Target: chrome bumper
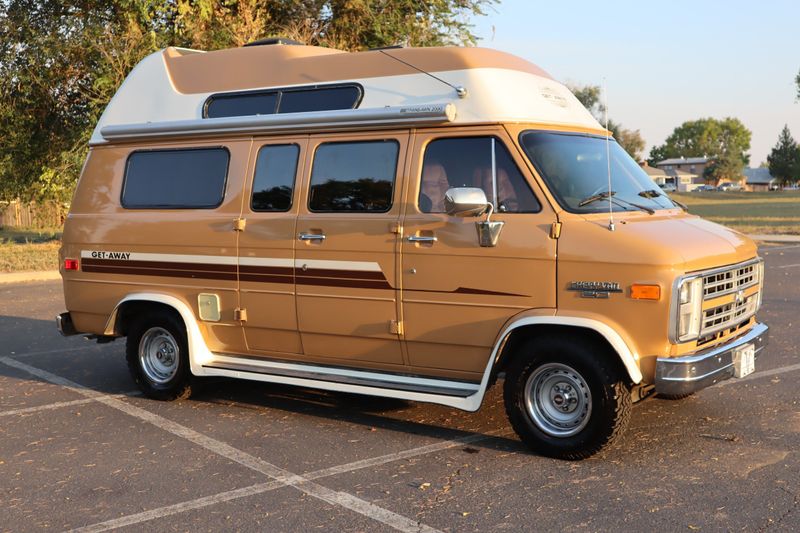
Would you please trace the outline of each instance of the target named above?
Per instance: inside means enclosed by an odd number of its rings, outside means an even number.
[[[657,392],[666,395],[681,395],[691,393],[733,377],[734,373],[733,353],[738,348],[748,343],[753,343],[755,350],[756,359],[768,342],[768,328],[765,324],[757,323],[748,332],[726,344],[718,346],[686,356],[671,358],[658,358],[656,363],[655,386]]]
[[[62,336],[70,336],[78,334],[75,328],[73,323],[69,312],[65,312],[67,313],[62,313],[56,317],[56,325],[59,332]]]

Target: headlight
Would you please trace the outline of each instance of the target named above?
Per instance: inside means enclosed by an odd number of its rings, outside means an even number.
[[[756,311],[761,307],[764,289],[764,261],[760,260],[756,265],[756,271],[759,287],[757,303],[756,307]]]
[[[678,288],[677,325],[676,338],[678,342],[684,342],[696,339],[699,335],[701,325],[703,286],[703,281],[702,277],[691,277],[679,281]]]

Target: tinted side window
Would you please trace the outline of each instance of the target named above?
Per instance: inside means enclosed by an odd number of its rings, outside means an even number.
[[[311,177],[309,204],[309,210],[319,212],[387,212],[391,207],[399,148],[398,142],[392,140],[380,141],[333,143],[323,144],[318,147],[315,154]]]
[[[296,91],[287,91],[282,93],[279,108],[279,113],[307,112],[346,109],[354,108],[360,97],[360,90],[354,86],[343,87]]]
[[[260,148],[256,164],[251,202],[252,211],[287,211],[291,208],[299,151],[299,147],[295,145],[271,145]]]
[[[135,152],[130,155],[127,162],[121,201],[125,208],[213,208],[221,204],[224,195],[229,159],[229,152],[223,148],[191,149],[148,151]]]
[[[421,211],[427,213],[444,213],[444,195],[450,187],[475,187],[483,189],[489,202],[495,203],[492,157],[494,152],[494,164],[497,188],[496,212],[523,213],[539,212],[540,206],[528,184],[503,143],[492,137],[461,138],[438,139],[429,143],[425,151],[418,204]]]
[[[260,115],[274,114],[276,111],[276,107],[278,92],[271,92],[269,93],[244,94],[225,96],[215,96],[210,99],[206,108],[205,113],[207,118],[216,118],[236,116]]]
[[[344,86],[279,89],[238,93],[226,93],[216,94],[209,97],[204,109],[204,118],[215,118],[241,116],[266,115],[278,113],[290,113],[350,109],[356,108],[361,99],[363,89],[358,85],[344,85]]]

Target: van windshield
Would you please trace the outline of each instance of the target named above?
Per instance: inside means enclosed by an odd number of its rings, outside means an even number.
[[[594,135],[536,131],[526,131],[520,136],[523,149],[562,207],[571,212],[580,213],[608,212],[610,203],[614,211],[652,211],[676,206],[660,188],[623,149],[612,139],[606,147],[606,137]],[[608,164],[607,152],[610,156],[611,188],[609,193]]]

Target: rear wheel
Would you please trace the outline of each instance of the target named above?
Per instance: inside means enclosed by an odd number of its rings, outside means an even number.
[[[608,446],[621,434],[627,423],[632,405],[630,391],[624,377],[606,351],[583,339],[552,338],[548,339],[534,339],[525,343],[515,355],[515,360],[507,371],[504,386],[504,399],[509,420],[519,436],[533,451],[547,456],[572,460],[587,458]]]
[[[185,328],[181,320],[173,313],[163,310],[157,310],[137,319],[129,329],[126,344],[126,356],[129,369],[133,378],[145,395],[158,400],[172,400],[188,398],[191,393],[191,374],[189,370],[188,351]]]

